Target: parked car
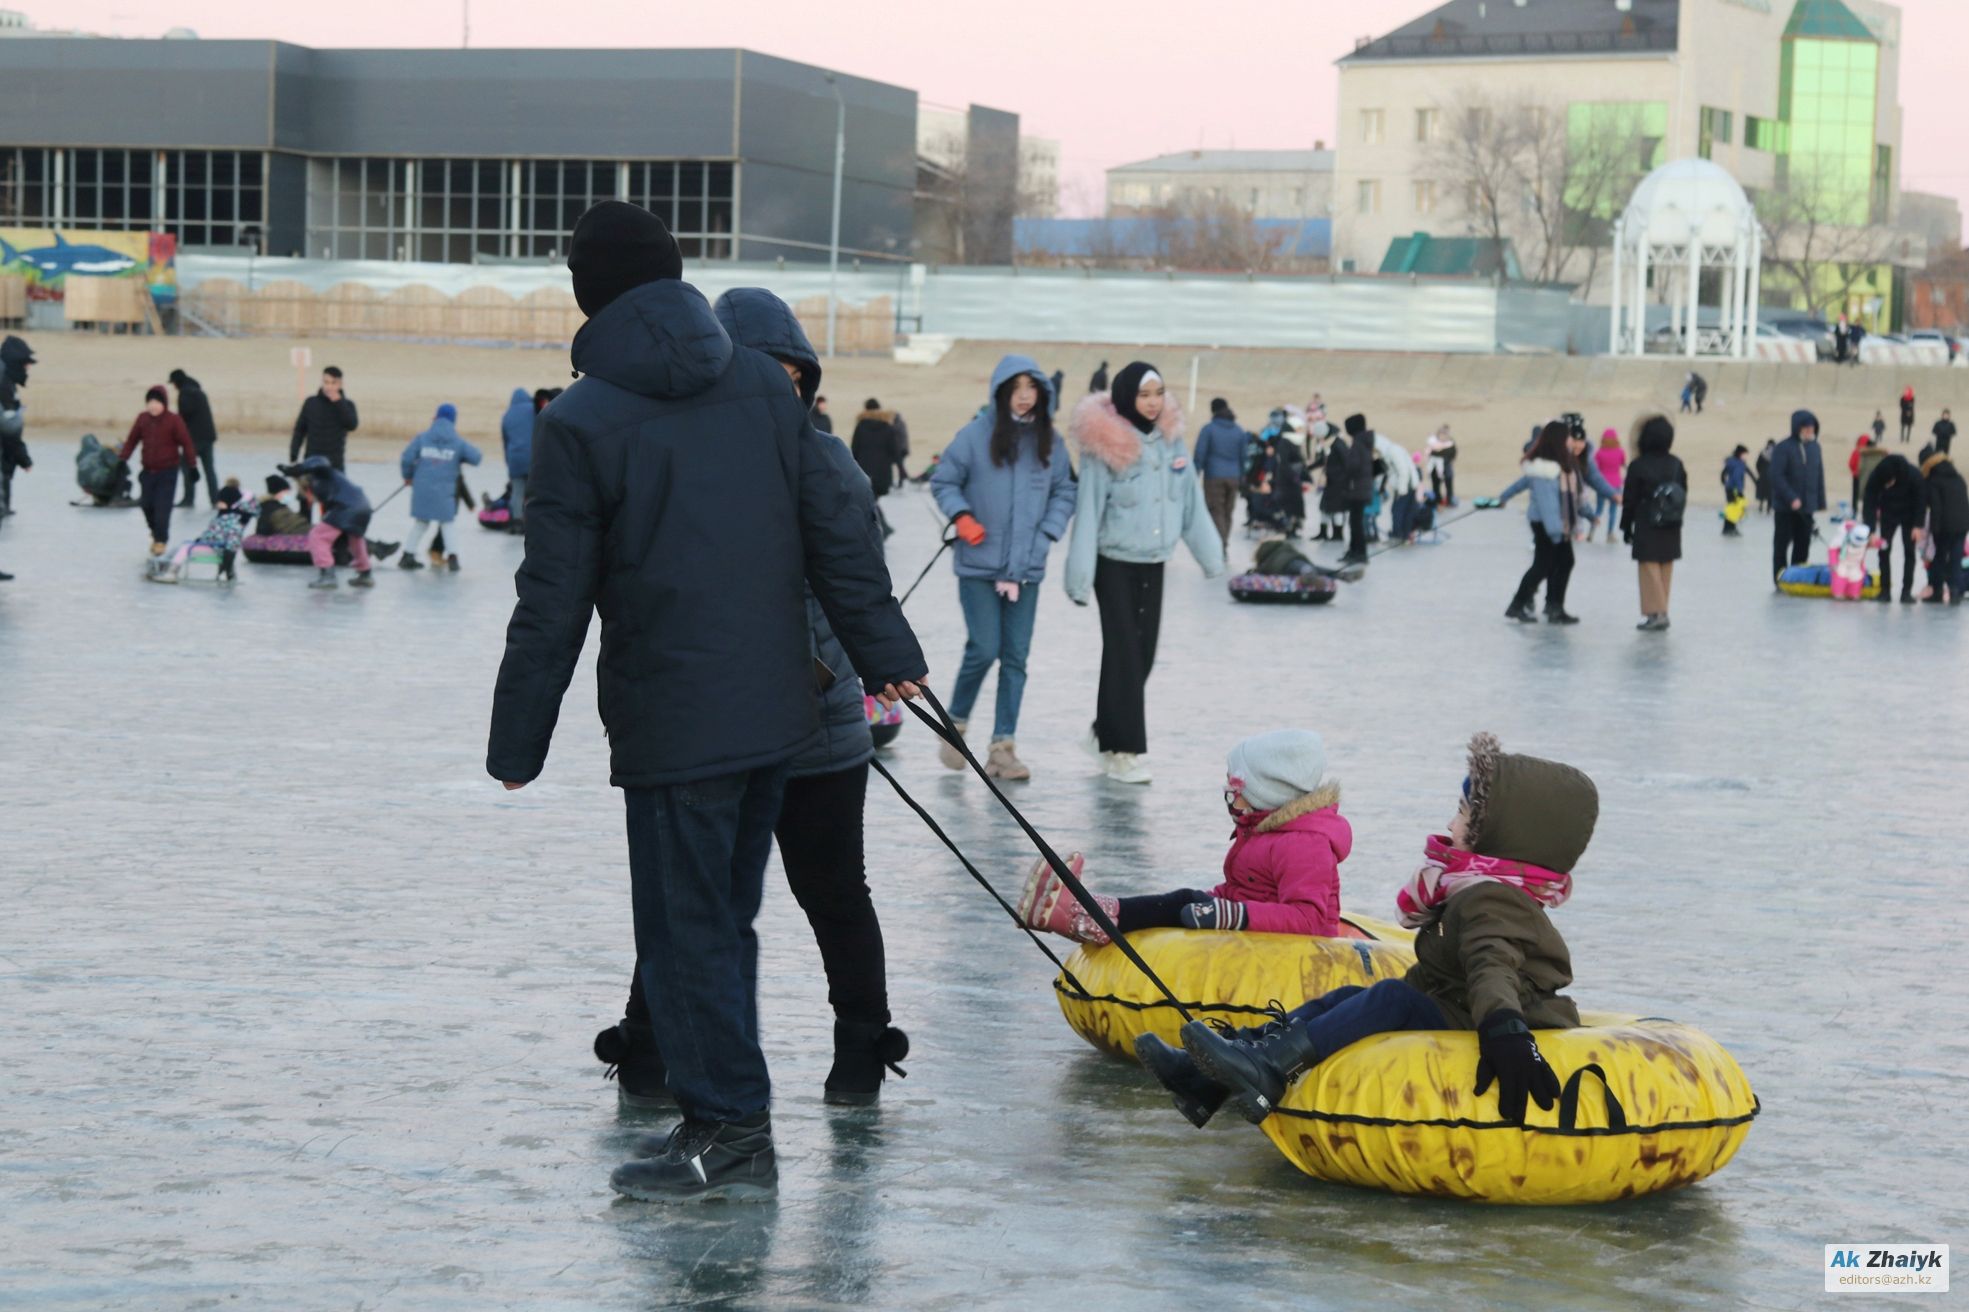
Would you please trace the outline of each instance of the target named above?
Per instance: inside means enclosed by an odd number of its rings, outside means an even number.
[[[1938,329],[1918,329],[1905,334],[1911,343],[1939,345],[1945,348],[1950,362],[1955,362],[1961,351],[1961,342],[1956,338],[1945,333]]]

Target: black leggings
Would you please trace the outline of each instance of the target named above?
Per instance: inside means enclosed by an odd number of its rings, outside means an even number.
[[[865,763],[840,772],[789,779],[775,831],[789,886],[812,927],[828,981],[830,1005],[840,1019],[887,1024],[891,1018],[887,1001],[884,944],[865,875],[863,817],[869,766]],[[639,969],[633,975],[625,1019],[633,1025],[648,1026],[649,1017]]]
[[[1899,534],[1903,547],[1903,569],[1902,594],[1912,594],[1919,554],[1913,535],[1916,525],[1913,521],[1898,522],[1890,518],[1884,518],[1878,529],[1882,542],[1879,557],[1880,598],[1885,601],[1892,593],[1893,558],[1895,536]]]
[[[1094,592],[1100,615],[1103,645],[1094,729],[1101,751],[1142,754],[1146,752],[1145,686],[1154,664],[1159,634],[1163,584],[1163,565],[1125,562],[1099,556],[1095,567]]]
[[[1124,934],[1147,928],[1181,928],[1180,911],[1187,905],[1212,902],[1212,895],[1198,890],[1183,889],[1163,894],[1126,897],[1119,898],[1119,911],[1114,919]]]
[[[1533,524],[1531,528],[1534,545],[1534,560],[1522,578],[1512,604],[1514,609],[1529,607],[1541,582],[1546,585],[1546,610],[1548,614],[1563,610],[1569,580],[1575,561],[1572,541],[1569,537],[1554,543],[1541,525]]]

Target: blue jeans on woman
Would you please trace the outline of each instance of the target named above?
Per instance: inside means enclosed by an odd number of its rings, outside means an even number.
[[[1418,1030],[1442,1030],[1450,1027],[1435,1001],[1402,980],[1383,980],[1368,988],[1343,986],[1301,1005],[1287,1014],[1287,1023],[1304,1029],[1312,1039],[1319,1061],[1360,1040],[1379,1033]]]
[[[1591,523],[1596,530],[1603,523],[1610,541],[1616,525],[1618,506],[1610,495],[1595,489],[1595,505],[1591,518]]]
[[[967,629],[967,642],[947,707],[952,719],[967,720],[979,695],[984,677],[995,661],[999,665],[993,740],[1015,738],[1026,677],[1026,664],[1035,623],[1040,584],[1022,583],[1018,601],[1010,602],[998,594],[993,579],[960,577],[959,598]]]

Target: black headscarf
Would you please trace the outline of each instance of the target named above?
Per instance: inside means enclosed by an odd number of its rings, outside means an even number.
[[[1153,431],[1154,422],[1143,418],[1136,409],[1135,405],[1139,389],[1145,377],[1151,373],[1161,374],[1152,364],[1136,361],[1125,366],[1114,375],[1110,390],[1111,398],[1118,414],[1131,423],[1143,434]]]

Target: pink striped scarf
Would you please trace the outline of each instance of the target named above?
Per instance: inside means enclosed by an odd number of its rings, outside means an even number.
[[[1417,929],[1429,920],[1429,912],[1464,887],[1484,880],[1511,885],[1548,909],[1562,905],[1572,892],[1572,876],[1526,863],[1485,856],[1455,848],[1446,835],[1430,835],[1425,844],[1426,861],[1409,885],[1398,892],[1396,899],[1402,925]]]

